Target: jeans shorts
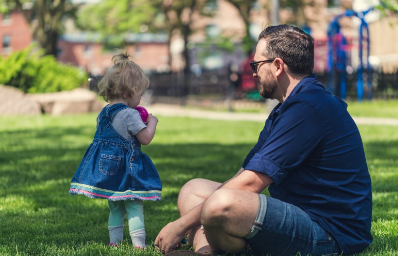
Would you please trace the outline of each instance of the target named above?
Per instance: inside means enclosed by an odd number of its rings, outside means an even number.
[[[298,207],[264,195],[259,193],[260,207],[251,231],[245,238],[252,252],[252,255],[260,256],[261,255],[302,255],[339,255],[339,248],[335,240],[322,228],[315,222],[310,219],[309,215]]]

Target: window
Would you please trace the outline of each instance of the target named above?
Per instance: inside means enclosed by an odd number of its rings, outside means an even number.
[[[2,14],[1,24],[2,26],[6,26],[11,24],[11,17],[9,12],[6,12]]]
[[[327,4],[328,8],[336,8],[340,6],[339,0],[327,0]]]
[[[136,57],[141,55],[141,48],[140,44],[136,44],[134,48],[134,52]]]
[[[84,47],[83,53],[84,57],[89,58],[92,56],[92,46],[88,44],[87,43]]]
[[[209,0],[207,1],[206,1],[202,11],[203,11],[204,14],[210,15],[216,13],[216,12],[218,9],[218,1],[216,0]]]
[[[2,43],[2,47],[5,48],[9,48],[10,46],[11,36],[7,35],[4,35],[3,38]]]
[[[218,37],[221,33],[221,29],[216,25],[210,24],[212,25],[207,25],[206,28],[206,35],[211,38],[215,38]]]
[[[3,54],[7,54],[11,52],[11,36],[7,35],[4,35],[2,39],[2,52]]]

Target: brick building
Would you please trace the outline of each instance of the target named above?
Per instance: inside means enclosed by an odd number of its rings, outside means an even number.
[[[85,70],[94,76],[103,74],[112,64],[111,59],[115,52],[113,51],[106,50],[101,43],[98,35],[78,32],[76,33],[71,33],[61,36],[58,45],[59,51],[58,56],[58,60],[62,62],[77,66]],[[167,38],[163,35],[144,34],[140,35],[131,34],[127,39],[127,49],[133,60],[139,64],[144,71],[154,71],[162,72],[169,71],[169,68],[167,64],[168,56]]]
[[[217,0],[212,11],[215,15],[211,17],[204,17],[196,13],[192,14],[192,27],[195,32],[189,39],[191,61],[193,65],[214,68],[225,66],[231,63],[236,63],[240,65],[247,60],[246,54],[242,52],[240,41],[244,32],[244,23],[239,15],[238,10],[225,0]],[[146,71],[160,71],[179,70],[185,65],[181,56],[182,44],[179,34],[173,35],[170,50],[167,45],[167,38],[162,35],[143,34],[131,35],[127,40],[129,44],[128,49],[134,60]],[[94,75],[101,74],[111,65],[110,59],[113,53],[105,49],[96,35],[91,35],[66,28],[67,32],[60,38],[58,59],[62,62],[72,64],[88,71]],[[349,0],[340,0],[337,7],[329,8],[326,0],[315,0],[313,5],[306,6],[303,12],[303,19],[310,30],[311,35],[315,38],[315,70],[319,72],[325,70],[327,66],[327,29],[330,21],[337,15],[341,13],[346,9],[352,9],[357,1]],[[390,26],[390,24],[397,23],[397,16],[380,19],[374,19],[369,22],[371,46],[370,54],[373,65],[392,70],[398,67],[398,48],[395,43],[398,36],[398,26]],[[17,12],[0,15],[0,37],[2,41],[0,48],[1,55],[6,56],[13,52],[27,47],[32,41],[30,29],[22,14]],[[263,27],[269,23],[270,11],[266,0],[259,0],[251,12],[251,22],[250,29],[252,36],[256,37]],[[204,54],[202,42],[207,38],[219,35],[230,37],[236,46],[234,52],[225,52],[215,49],[210,49]],[[350,47],[352,57],[358,55],[358,49],[356,41],[358,36],[357,23],[354,18],[348,18],[341,19],[341,30],[352,43]],[[281,23],[289,22],[296,14],[289,10],[281,9],[279,13]],[[172,67],[169,67],[169,56],[173,57]]]
[[[7,13],[0,15],[0,37],[1,41],[0,48],[0,52],[2,56],[7,56],[12,52],[24,49],[30,45],[32,41],[32,37],[29,25],[26,21],[22,13],[14,11],[13,12]]]

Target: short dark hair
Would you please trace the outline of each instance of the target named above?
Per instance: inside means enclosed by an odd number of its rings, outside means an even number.
[[[263,55],[268,58],[281,58],[288,66],[290,71],[296,74],[312,74],[314,66],[314,39],[302,30],[294,26],[283,24],[285,25],[268,26],[261,32],[258,38],[260,40],[265,39],[267,43],[265,51]]]

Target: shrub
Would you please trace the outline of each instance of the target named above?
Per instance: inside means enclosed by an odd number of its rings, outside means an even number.
[[[26,93],[34,93],[55,92],[69,90],[82,86],[87,80],[87,74],[83,71],[70,65],[60,63],[51,55],[43,56],[41,51],[33,51],[33,47],[28,47],[27,49],[13,53],[6,58],[1,58],[0,61],[0,84],[2,84],[18,88]]]

